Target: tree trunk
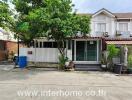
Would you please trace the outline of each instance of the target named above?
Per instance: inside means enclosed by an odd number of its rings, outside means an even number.
[[[57,41],[58,49],[61,55],[65,55],[65,41],[63,40],[59,41]]]

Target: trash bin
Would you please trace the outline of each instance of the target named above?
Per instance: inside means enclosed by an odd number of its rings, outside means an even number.
[[[27,65],[27,57],[25,56],[19,56],[19,67],[21,68],[25,68]]]
[[[122,74],[121,73],[122,64],[115,64],[114,67],[114,73],[118,74]]]

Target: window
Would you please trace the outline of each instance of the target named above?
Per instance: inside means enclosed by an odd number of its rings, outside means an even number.
[[[41,42],[37,41],[34,41],[33,46],[35,48],[57,48],[58,47],[57,42],[51,42],[53,41],[48,42],[48,41],[43,42],[39,41]],[[64,45],[65,47],[66,49],[66,41]]]
[[[128,23],[119,23],[119,31],[123,31],[124,32],[128,31]]]
[[[44,43],[46,42],[43,42],[43,48],[45,48],[45,44]]]
[[[100,32],[106,32],[106,23],[98,23],[97,26],[97,31]]]
[[[52,48],[52,42],[44,42],[44,48]]]
[[[36,40],[36,48],[40,47],[38,46],[38,42]]]
[[[57,42],[43,42],[43,48],[57,48]]]
[[[42,42],[40,42],[40,48],[42,48]]]
[[[71,40],[68,40],[68,50],[72,49],[71,48]]]
[[[57,48],[57,42],[53,42],[53,48]]]

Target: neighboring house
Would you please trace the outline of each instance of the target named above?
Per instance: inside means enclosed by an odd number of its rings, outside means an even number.
[[[13,53],[17,53],[17,41],[18,40],[14,39],[14,33],[8,32],[4,30],[1,28],[0,29],[0,61],[5,60],[6,60],[10,53],[13,52]]]
[[[66,46],[66,54],[69,59],[74,61],[77,64],[100,64],[101,58],[101,52],[106,49],[106,45],[109,44],[115,44],[119,45],[132,44],[132,13],[113,13],[103,8],[103,9],[100,10],[93,14],[80,14],[85,16],[89,15],[92,17],[91,22],[91,30],[92,30],[90,35],[86,37],[80,36],[82,35],[78,33],[78,36],[73,38],[71,39],[73,40],[69,41],[67,39]],[[36,39],[34,43],[35,45],[35,49],[33,48],[31,48],[26,51],[28,52],[22,52],[23,49],[21,49],[21,55],[27,55],[29,61],[44,62],[58,62],[58,57],[59,53],[57,50],[57,44],[53,41],[47,41],[46,39],[40,38],[42,39]],[[28,51],[32,51],[32,53],[28,54],[29,53]]]

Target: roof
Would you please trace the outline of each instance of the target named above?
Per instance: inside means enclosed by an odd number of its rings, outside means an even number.
[[[85,36],[76,36],[74,37],[70,37],[70,39],[102,39],[102,37],[97,37]]]
[[[132,41],[132,38],[105,38],[106,41]]]
[[[113,13],[108,10],[104,8],[103,8],[99,10],[92,15],[92,17],[93,17],[103,12],[104,14],[108,14],[107,15],[112,17],[116,17]]]
[[[80,13],[77,15],[88,16],[92,16],[101,12],[104,11],[112,15],[113,15],[118,18],[132,18],[132,12],[122,13],[113,13],[108,10],[104,8],[103,8],[98,11],[94,13]]]
[[[107,42],[105,43],[110,44],[117,44],[122,45],[120,44],[126,45],[124,44],[132,45],[132,38],[109,38],[104,40]]]
[[[112,13],[118,18],[132,18],[132,12],[128,13]]]
[[[120,45],[124,44],[125,45],[126,44],[131,45],[132,43],[132,41],[106,41],[107,44],[116,44]]]

